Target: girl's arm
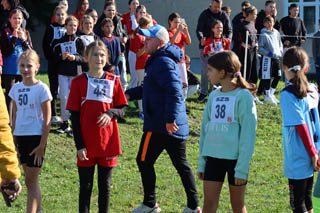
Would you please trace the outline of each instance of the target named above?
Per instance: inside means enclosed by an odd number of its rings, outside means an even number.
[[[12,118],[11,125],[12,133],[14,132],[16,123],[16,118],[17,106],[15,101],[13,99],[12,101]]]
[[[27,31],[25,31],[26,36],[27,38],[23,41],[22,45],[23,45],[24,50],[29,49],[33,49],[31,38],[30,33]]]
[[[12,38],[9,42],[8,35],[8,34],[6,30],[4,28],[1,32],[0,40],[0,44],[2,52],[3,55],[7,57],[11,55],[12,54],[14,50],[16,45],[17,37],[12,37]]]
[[[138,57],[142,56],[145,52],[145,47],[143,46],[136,54],[137,58]]]
[[[41,139],[39,146],[34,149],[30,154],[30,156],[34,154],[35,154],[34,162],[35,164],[40,166],[41,165],[44,154],[45,148],[47,144],[47,141],[51,125],[51,107],[50,102],[51,104],[51,99],[45,100],[47,101],[42,102],[41,107],[43,115],[44,120],[43,123]]]
[[[81,131],[80,120],[80,113],[79,111],[75,111],[71,110],[71,120],[72,126],[74,137],[75,144],[78,151],[85,148]]]
[[[188,26],[185,24],[184,28],[186,39],[185,43],[187,44],[185,45],[190,45],[191,43],[191,37],[188,30]]]
[[[309,127],[305,124],[300,124],[302,125],[296,125],[295,127],[306,149],[311,159],[312,158],[318,153],[312,142],[308,128]]]
[[[176,42],[177,36],[181,33],[179,32],[183,29],[181,24],[180,23],[176,31],[172,37],[170,39],[170,43],[174,44]]]

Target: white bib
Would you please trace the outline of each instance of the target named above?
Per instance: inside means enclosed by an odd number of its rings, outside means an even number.
[[[65,42],[60,44],[61,46],[61,50],[63,55],[66,52],[73,55],[77,53],[77,51],[75,41],[71,41],[69,42]]]
[[[112,99],[116,76],[115,76],[113,80],[102,79],[90,78],[87,74],[88,80],[88,84],[86,100],[93,100],[106,103],[112,103]]]
[[[54,31],[53,38],[53,40],[59,39],[65,35],[66,31],[67,30],[63,27],[53,27]]]
[[[262,63],[262,79],[271,79],[270,70],[271,72],[271,58],[266,56],[263,56]]]
[[[33,92],[31,92],[31,88],[27,88],[26,87],[18,89],[18,93],[17,100],[16,104],[18,105],[17,107],[22,110],[25,114],[27,119],[31,121],[36,118],[37,114],[36,112],[35,99],[37,97],[35,97]]]
[[[84,43],[85,45],[86,46],[87,46],[93,42],[94,42],[94,36],[90,35],[81,35],[80,37]]]
[[[235,119],[234,113],[235,109],[236,96],[216,96],[218,97],[214,97],[212,106],[211,115],[211,121],[209,122],[220,123],[228,123],[237,122]]]

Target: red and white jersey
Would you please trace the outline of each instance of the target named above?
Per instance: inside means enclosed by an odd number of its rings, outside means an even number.
[[[205,57],[208,53],[217,53],[226,50],[230,50],[230,45],[231,43],[229,39],[223,38],[223,41],[221,38],[217,39],[214,39],[211,37],[207,39],[206,42],[203,53]]]

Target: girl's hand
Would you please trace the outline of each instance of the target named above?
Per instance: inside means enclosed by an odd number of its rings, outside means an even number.
[[[39,166],[41,165],[44,154],[45,147],[45,143],[40,143],[40,145],[35,148],[29,155],[29,156],[33,156],[31,155],[35,154],[34,163],[34,164]]]
[[[69,53],[65,52],[64,54],[63,52],[62,59],[62,60],[66,60],[69,56]]]
[[[203,37],[201,40],[201,45],[204,46],[205,46],[206,42],[206,37]]]
[[[202,172],[198,172],[198,178],[201,180],[205,179],[204,178],[204,173]]]
[[[18,38],[18,31],[17,33],[18,29],[15,29],[12,34],[14,37]]]
[[[177,30],[180,31],[182,31],[184,28],[183,24],[181,22],[178,26]]]
[[[80,161],[89,160],[87,157],[87,152],[86,148],[84,148],[77,151],[78,158],[79,156]]]
[[[315,171],[319,171],[319,165],[318,164],[319,160],[318,155],[314,155],[316,156],[312,157],[312,164],[314,168]]]
[[[17,29],[17,34],[20,39],[24,41],[26,40],[26,38],[24,33],[20,28],[18,31]]]
[[[98,118],[97,125],[98,123],[99,127],[105,127],[109,125],[111,121],[111,117],[107,114],[106,113],[102,113]]]
[[[68,55],[67,59],[70,61],[75,61],[75,55],[69,54]]]
[[[241,186],[245,185],[246,181],[245,179],[236,178],[235,176],[235,185],[240,186]]]

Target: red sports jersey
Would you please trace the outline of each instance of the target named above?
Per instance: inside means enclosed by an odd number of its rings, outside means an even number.
[[[145,37],[141,35],[138,34],[131,40],[132,44],[132,50],[136,55],[144,46]],[[146,62],[150,55],[146,53],[145,53],[139,57],[137,55],[136,60],[136,70],[140,69],[144,69],[145,67]]]
[[[181,31],[180,32],[176,38],[175,42],[174,44],[180,48],[183,52],[184,55],[182,61],[179,62],[181,63],[185,62],[185,49],[184,44],[190,45],[188,44],[191,44],[187,42],[187,36],[183,33],[185,32]],[[168,30],[170,40],[173,37],[176,32],[176,30]]]
[[[123,26],[126,26],[127,30],[127,34],[130,35],[132,35],[133,31],[132,28],[132,24],[130,12],[129,12],[127,13],[126,13],[121,16],[122,18],[121,22]]]
[[[211,37],[207,39],[206,42],[203,53],[204,57],[205,56],[209,53],[217,53],[226,50],[230,50],[230,45],[231,43],[229,39],[225,38],[222,38],[225,40],[223,40],[224,42],[223,43],[221,38],[217,39],[214,39]]]
[[[119,78],[116,77],[113,89],[112,100],[112,104],[94,100],[87,100],[88,80],[86,74],[81,74],[72,80],[68,101],[66,109],[80,112],[80,125],[84,144],[87,150],[87,155],[89,158],[110,157],[114,157],[122,153],[120,145],[120,138],[116,118],[113,118],[108,126],[102,128],[98,126],[97,121],[99,116],[110,109],[127,104],[126,98],[121,86]],[[115,74],[107,73],[104,79],[109,80],[114,80]],[[103,79],[93,79],[98,81]]]

